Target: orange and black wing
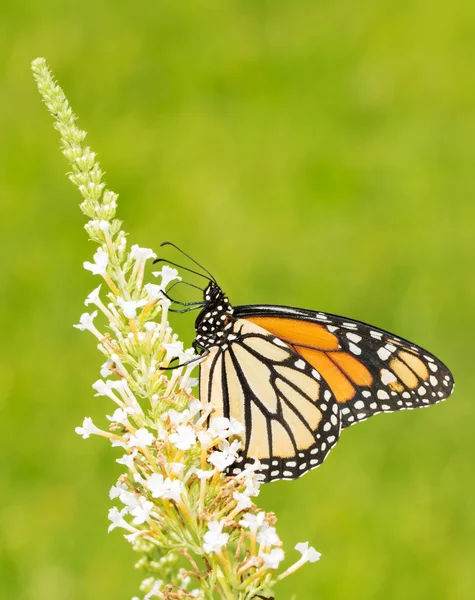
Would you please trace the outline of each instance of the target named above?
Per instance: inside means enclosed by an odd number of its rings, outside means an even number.
[[[380,413],[429,406],[445,399],[452,393],[454,385],[453,378],[448,368],[432,354],[411,342],[368,324],[336,315],[293,308],[267,305],[236,306],[234,316],[252,322],[288,344],[310,365],[318,372],[331,389],[340,407],[342,429]]]
[[[225,344],[212,346],[200,365],[200,398],[204,406],[211,406],[213,410],[212,416],[235,417],[245,428],[241,436],[242,448],[237,462],[231,466],[230,473],[237,474],[256,459],[260,460],[265,481],[280,479],[295,479],[322,463],[339,438],[341,413],[334,394],[318,372],[289,345],[259,326],[246,319],[237,319]]]

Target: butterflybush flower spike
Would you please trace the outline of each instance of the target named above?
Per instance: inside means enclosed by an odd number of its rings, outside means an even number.
[[[98,348],[102,354],[99,378],[93,385],[98,401],[112,400],[116,407],[105,409],[103,430],[86,417],[76,433],[85,439],[94,436],[106,437],[123,454],[115,460],[126,469],[110,489],[109,498],[117,504],[109,510],[109,530],[125,530],[124,536],[139,556],[136,566],[146,575],[134,600],[195,598],[248,600],[265,595],[280,580],[307,562],[313,562],[321,556],[306,543],[296,544],[303,557],[278,576],[276,572],[285,555],[275,528],[276,516],[259,510],[253,500],[259,493],[258,461],[234,477],[225,476],[225,469],[234,463],[241,445],[242,424],[233,419],[216,418],[192,396],[190,374],[196,363],[169,371],[162,370],[174,359],[188,363],[194,351],[185,349],[168,323],[169,299],[163,294],[171,282],[181,280],[176,269],[166,266],[154,274],[160,278],[159,284],[147,282],[147,261],[156,257],[154,250],[133,245],[129,251],[121,222],[115,218],[118,195],[106,188],[96,154],[84,143],[87,134],[76,126],[76,118],[62,90],[54,80],[43,58],[38,58],[31,64],[38,88],[60,134],[62,150],[70,165],[69,179],[78,187],[83,199],[79,207],[89,219],[84,228],[96,246],[92,260],[84,261],[84,267],[103,282],[86,297],[85,305],[93,304],[97,310],[81,315],[76,328],[93,334],[99,341]]]

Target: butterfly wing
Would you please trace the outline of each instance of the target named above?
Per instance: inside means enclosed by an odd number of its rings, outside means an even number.
[[[237,319],[234,323],[232,333],[227,336],[226,344],[213,346],[200,364],[200,399],[205,406],[210,405],[214,408],[213,416],[234,417],[246,427],[242,435],[242,449],[240,457],[230,470],[233,474],[239,472],[256,458],[261,461],[263,474],[267,482],[278,479],[295,479],[323,462],[331,448],[338,440],[340,428],[340,411],[335,397],[327,383],[321,379],[320,374],[288,344],[249,320]]]
[[[381,412],[390,412],[429,406],[445,399],[452,393],[454,384],[452,375],[446,366],[432,354],[410,342],[383,330],[362,322],[331,314],[287,307],[264,305],[249,305],[235,308],[235,316],[251,322],[284,341],[318,372],[333,392],[340,407],[342,428],[347,427]]]

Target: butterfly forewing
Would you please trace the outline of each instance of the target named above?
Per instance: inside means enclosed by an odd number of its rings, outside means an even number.
[[[453,390],[453,378],[447,367],[433,355],[412,343],[388,332],[355,320],[324,313],[286,307],[253,305],[236,307],[235,316],[250,321],[286,343],[300,356],[319,373],[332,391],[340,407],[342,427],[346,427],[380,413],[429,406],[447,398]]]
[[[340,428],[340,410],[334,394],[319,372],[289,344],[257,324],[245,319],[236,319],[233,325],[232,333],[228,334],[226,344],[212,347],[200,366],[200,398],[204,405],[212,404],[213,410],[212,416],[234,417],[246,427],[242,435],[242,451],[237,463],[231,467],[231,473],[237,473],[256,458],[261,461],[263,474],[267,482],[277,479],[294,479],[322,463],[331,448],[338,440]]]

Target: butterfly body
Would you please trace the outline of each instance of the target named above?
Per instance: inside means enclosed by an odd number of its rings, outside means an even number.
[[[404,339],[362,322],[326,313],[282,306],[252,305],[233,307],[216,282],[211,281],[204,292],[204,306],[196,321],[195,347],[204,355],[200,365],[200,397],[203,404],[213,408],[212,416],[234,417],[244,425],[241,454],[229,471],[237,474],[255,459],[260,460],[265,481],[296,478],[321,464],[340,437],[340,430],[379,413],[429,406],[447,398],[453,390],[453,378],[445,365],[432,354]]]

